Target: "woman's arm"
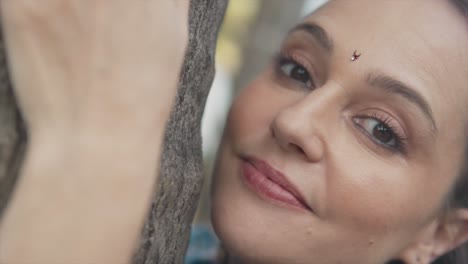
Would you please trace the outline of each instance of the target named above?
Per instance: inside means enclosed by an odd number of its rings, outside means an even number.
[[[1,13],[15,93],[27,125],[29,140],[28,150],[15,191],[0,226],[0,263],[124,263],[129,261],[147,211],[156,180],[164,128],[171,109],[187,39],[188,0],[155,0],[139,1],[117,0],[1,0]]]

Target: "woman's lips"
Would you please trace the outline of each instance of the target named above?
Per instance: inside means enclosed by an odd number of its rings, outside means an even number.
[[[242,160],[242,174],[244,179],[248,186],[262,198],[276,203],[287,204],[293,207],[309,211],[313,211],[307,204],[304,199],[295,186],[291,184],[285,175],[271,167],[267,162],[252,158],[247,158]]]

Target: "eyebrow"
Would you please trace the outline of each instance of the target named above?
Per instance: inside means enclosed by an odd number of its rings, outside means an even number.
[[[427,118],[431,124],[432,132],[437,133],[437,128],[436,123],[433,117],[433,113],[429,103],[425,100],[423,96],[414,89],[400,81],[389,76],[387,76],[381,73],[370,73],[367,77],[367,83],[374,87],[382,88],[384,91],[401,96],[410,102],[416,105],[424,114]]]
[[[433,112],[429,104],[420,93],[403,82],[391,77],[377,72],[368,74],[367,79],[367,83],[374,87],[381,88],[386,92],[398,95],[417,106],[427,118],[431,125],[431,129],[434,134],[436,134],[438,129],[435,120],[433,116]],[[297,31],[303,31],[309,34],[316,39],[320,46],[330,53],[332,53],[334,48],[333,38],[329,37],[325,29],[318,24],[313,22],[308,22],[299,24],[289,31],[289,35]]]
[[[320,46],[326,50],[331,53],[333,50],[333,40],[329,37],[324,29],[319,25],[315,23],[303,23],[299,24],[289,31],[289,35],[297,31],[304,31],[309,34],[313,36],[316,39]]]

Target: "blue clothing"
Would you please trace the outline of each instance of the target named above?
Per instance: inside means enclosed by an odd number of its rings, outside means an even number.
[[[218,239],[210,226],[205,224],[197,224],[192,226],[190,240],[185,260],[185,264],[217,264],[218,251],[220,244]]]

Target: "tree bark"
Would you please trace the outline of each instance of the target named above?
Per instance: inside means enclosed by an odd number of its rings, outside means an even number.
[[[203,179],[203,174],[201,140],[201,120],[207,96],[214,78],[214,60],[217,35],[226,9],[228,0],[192,0],[189,22],[189,42],[174,108],[171,114],[166,131],[162,156],[159,184],[154,201],[152,205],[148,221],[145,225],[139,249],[134,258],[134,263],[183,263],[189,237],[191,223],[195,214]]]
[[[11,83],[8,74],[5,49],[3,38],[0,38],[0,220],[5,208],[14,188],[18,173],[23,157],[27,139],[23,121],[16,103],[13,92]]]
[[[133,262],[137,264],[150,263],[183,263],[189,237],[191,223],[195,213],[203,178],[201,139],[201,120],[207,96],[214,77],[214,57],[217,35],[224,16],[228,0],[191,0],[189,24],[189,42],[179,83],[178,92],[170,119],[167,125],[158,184],[146,224],[144,226],[140,243],[136,251]],[[3,39],[0,39],[0,218],[4,211],[14,188],[23,157],[27,139],[23,122],[15,100],[10,80],[9,80]]]

